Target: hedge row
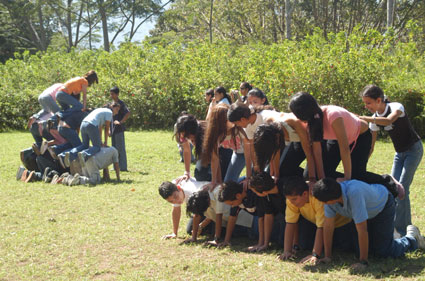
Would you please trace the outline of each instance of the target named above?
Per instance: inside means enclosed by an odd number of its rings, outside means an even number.
[[[181,111],[186,110],[204,119],[207,106],[203,98],[204,89],[222,85],[229,89],[238,88],[240,81],[247,81],[264,90],[272,104],[279,110],[286,111],[289,99],[295,92],[304,91],[312,93],[321,103],[339,105],[359,114],[366,114],[358,94],[365,85],[371,83],[378,84],[392,100],[399,101],[406,105],[408,112],[421,135],[425,135],[424,99],[425,87],[425,58],[417,50],[415,42],[398,42],[395,38],[372,31],[365,34],[358,31],[346,37],[344,33],[330,34],[326,40],[317,32],[300,42],[290,41],[269,45],[257,44],[237,45],[227,42],[212,44],[200,42],[176,42],[170,45],[134,44],[124,44],[116,51],[109,53],[99,50],[95,51],[49,52],[31,56],[26,53],[0,66],[0,83],[1,87],[0,104],[0,130],[23,128],[28,117],[39,108],[37,97],[44,89],[56,82],[63,82],[72,77],[82,75],[91,68],[97,71],[100,83],[89,89],[88,96],[89,105],[93,107],[101,106],[108,101],[108,89],[116,85],[121,88],[121,99],[127,102],[133,114],[129,122],[130,128],[170,128]]]

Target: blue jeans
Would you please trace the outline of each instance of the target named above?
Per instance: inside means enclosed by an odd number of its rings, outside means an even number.
[[[399,239],[394,239],[393,236],[394,225],[395,207],[395,201],[392,195],[389,193],[387,202],[383,210],[378,215],[371,219],[367,220],[367,225],[369,237],[369,248],[372,253],[379,257],[394,257],[394,258],[403,256],[406,252],[415,250],[419,247],[417,241],[412,237],[404,236]]]
[[[76,111],[80,111],[83,109],[83,105],[74,97],[62,91],[59,91],[56,95],[56,100],[62,108],[62,110],[58,114],[62,120],[66,118]]]
[[[224,182],[231,180],[237,182],[239,178],[240,174],[245,166],[245,160],[244,153],[239,153],[233,152],[226,174],[224,178]]]
[[[417,168],[421,161],[423,154],[423,146],[421,140],[418,140],[409,150],[400,153],[396,152],[391,173],[404,187],[406,192],[405,200],[396,199],[397,203],[396,211],[395,226],[397,231],[403,236],[406,234],[406,227],[411,224],[411,213],[409,193],[410,193],[409,189],[412,182],[415,173]]]
[[[119,132],[121,133],[113,134],[112,137],[112,146],[116,148],[118,150],[119,156],[119,166],[121,171],[127,171],[127,159],[125,145],[125,141],[124,132]]]
[[[96,126],[90,123],[83,121],[80,128],[82,139],[82,143],[80,146],[73,148],[70,152],[70,161],[71,161],[77,158],[77,153],[81,151],[85,159],[95,155],[96,153],[100,151],[102,145],[101,138],[98,126]],[[92,142],[92,147],[89,146],[90,141]]]
[[[38,97],[38,101],[40,105],[41,105],[43,109],[33,116],[37,119],[38,119],[51,112],[51,113],[55,113],[59,111],[60,109],[59,107],[53,98],[52,98],[49,93],[48,95],[41,95]]]
[[[77,131],[70,128],[59,126],[58,131],[61,136],[69,143],[74,147],[80,146],[82,143],[78,135]]]

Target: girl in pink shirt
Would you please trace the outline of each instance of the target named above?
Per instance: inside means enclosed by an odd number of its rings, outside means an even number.
[[[291,99],[289,107],[298,119],[308,123],[308,128],[311,140],[314,159],[319,178],[327,176],[337,178],[341,181],[354,178],[363,180],[367,182],[379,182],[383,179],[378,175],[366,172],[366,170],[369,153],[371,146],[372,138],[367,123],[345,109],[340,107],[331,105],[325,106],[319,106],[317,102],[313,96],[307,93],[299,92]],[[335,171],[341,159],[343,164],[344,173],[343,177]]]

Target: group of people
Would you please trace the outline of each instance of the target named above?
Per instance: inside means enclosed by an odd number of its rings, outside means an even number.
[[[95,71],[91,70],[81,77],[75,77],[63,83],[56,83],[48,88],[37,98],[42,108],[39,112],[30,117],[27,126],[35,140],[31,147],[21,151],[20,155],[23,166],[18,167],[16,179],[27,182],[38,181],[55,184],[60,183],[71,186],[80,184],[89,185],[95,185],[101,182],[100,170],[103,170],[103,180],[110,180],[108,166],[113,165],[117,180],[120,181],[120,171],[127,171],[127,163],[124,134],[125,128],[124,124],[131,114],[123,101],[119,99],[119,87],[110,88],[110,102],[99,108],[92,109],[87,106],[87,88],[98,82],[98,77]],[[112,142],[112,146],[107,145]]]
[[[186,231],[192,236],[184,242],[195,242],[200,234],[208,232],[215,238],[206,244],[216,246],[229,246],[232,237],[244,235],[251,237],[258,236],[258,242],[246,250],[251,251],[265,251],[274,239],[283,246],[282,260],[291,259],[300,249],[312,251],[300,261],[315,263],[332,261],[332,248],[354,252],[360,260],[352,266],[358,270],[367,266],[369,253],[381,257],[399,257],[410,251],[420,248],[425,249],[425,240],[416,226],[411,223],[410,186],[423,154],[422,142],[412,126],[402,104],[389,101],[377,85],[368,85],[362,91],[360,96],[372,116],[359,116],[341,107],[333,105],[320,105],[310,93],[300,92],[292,97],[289,104],[290,113],[276,111],[268,102],[266,95],[260,90],[243,81],[240,86],[240,96],[233,94],[229,96],[223,87],[207,90],[204,98],[210,103],[205,120],[200,120],[185,111],[179,116],[174,127],[174,136],[182,151],[185,173],[175,180],[163,182],[159,188],[160,195],[173,205],[172,214],[173,232],[163,238],[177,238],[182,204],[186,202],[186,212],[192,216]],[[367,171],[367,163],[373,152],[377,134],[380,128],[388,132],[396,151],[391,175],[381,175]],[[196,163],[193,176],[190,169],[194,159]],[[341,161],[343,172],[336,170]],[[245,167],[246,175],[240,175]]]

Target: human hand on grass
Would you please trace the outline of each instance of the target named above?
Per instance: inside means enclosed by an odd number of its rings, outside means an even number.
[[[295,256],[291,251],[285,251],[285,252],[277,257],[281,260],[288,260],[296,257]]]
[[[183,244],[188,244],[193,243],[197,241],[196,239],[191,237],[192,238],[189,238],[183,241]]]
[[[332,259],[329,257],[325,257],[321,259],[320,258],[319,263],[323,263],[326,264],[331,263]]]
[[[312,255],[309,255],[305,257],[300,261],[300,263],[305,264],[310,264],[315,265],[319,264],[319,259],[316,257]]]

